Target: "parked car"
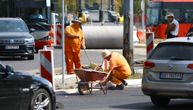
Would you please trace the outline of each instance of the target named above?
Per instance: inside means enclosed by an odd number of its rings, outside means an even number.
[[[30,60],[33,60],[34,58],[34,39],[32,35],[30,34],[27,26],[24,21],[20,18],[0,18],[0,52],[0,56],[17,56],[26,57]]]
[[[45,22],[39,21],[34,21],[32,22],[33,21],[29,22],[28,21],[27,25],[29,29],[34,29],[33,33],[32,31],[31,34],[33,37],[34,35],[35,43],[35,49],[37,53],[39,49],[43,49],[44,46],[48,46],[48,47],[52,46],[53,42],[53,40],[51,36],[52,36],[51,33],[52,35],[51,30],[51,26]]]
[[[143,73],[142,84],[142,89],[143,93],[149,96],[150,96],[152,103],[157,106],[167,106],[170,101],[170,99],[175,98],[193,98],[193,38],[189,37],[185,37],[187,38],[177,38],[169,39],[158,44],[154,50],[150,54],[147,59],[144,63]]]
[[[15,72],[13,68],[12,67],[8,65],[4,66],[3,64],[0,64],[0,110],[55,110],[55,94],[53,90],[52,84],[45,79],[32,75],[28,73],[20,72]]]

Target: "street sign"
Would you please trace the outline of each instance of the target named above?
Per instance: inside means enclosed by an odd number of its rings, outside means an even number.
[[[50,0],[46,0],[46,6],[49,7],[51,6],[51,1]]]

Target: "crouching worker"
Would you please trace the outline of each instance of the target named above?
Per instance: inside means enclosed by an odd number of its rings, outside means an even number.
[[[124,85],[126,86],[127,84],[124,79],[130,78],[129,77],[131,74],[131,70],[129,65],[123,55],[120,54],[116,52],[111,52],[107,50],[105,50],[102,52],[102,56],[105,60],[109,61],[109,68],[107,77],[105,78],[106,79],[100,82],[103,86],[104,85],[108,82],[110,81],[116,85],[117,86],[111,86],[107,88],[110,90],[122,90],[124,89]]]

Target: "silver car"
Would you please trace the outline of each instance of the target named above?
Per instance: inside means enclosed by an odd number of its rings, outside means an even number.
[[[148,57],[146,61],[144,63],[144,67],[143,72],[144,72],[142,80],[142,90],[145,95],[149,95],[153,104],[157,106],[167,106],[172,98],[193,98],[193,38],[185,37],[187,38],[177,38],[169,39],[163,42],[159,43],[156,47]]]
[[[20,18],[0,18],[0,56],[17,56],[26,57],[30,60],[33,60],[34,58],[34,45],[35,45],[34,41],[34,37],[30,34],[27,26],[24,21]]]

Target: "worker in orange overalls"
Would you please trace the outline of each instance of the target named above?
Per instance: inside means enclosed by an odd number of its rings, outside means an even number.
[[[77,69],[81,68],[80,59],[80,49],[83,48],[85,49],[86,48],[85,45],[85,40],[83,32],[81,28],[81,21],[79,19],[73,20],[72,21],[72,25],[66,27],[65,32],[65,54],[66,68],[67,74],[73,74],[73,63]]]
[[[102,52],[102,56],[105,60],[109,61],[109,68],[107,77],[102,81],[100,83],[104,85],[109,81],[110,81],[116,85],[117,86],[112,86],[108,87],[108,89],[113,90],[122,90],[124,89],[124,85],[126,86],[127,84],[125,80],[123,80],[129,78],[129,77],[131,74],[132,73],[129,65],[126,60],[123,56],[123,55],[120,54],[116,52],[111,52],[107,50],[105,50]]]

